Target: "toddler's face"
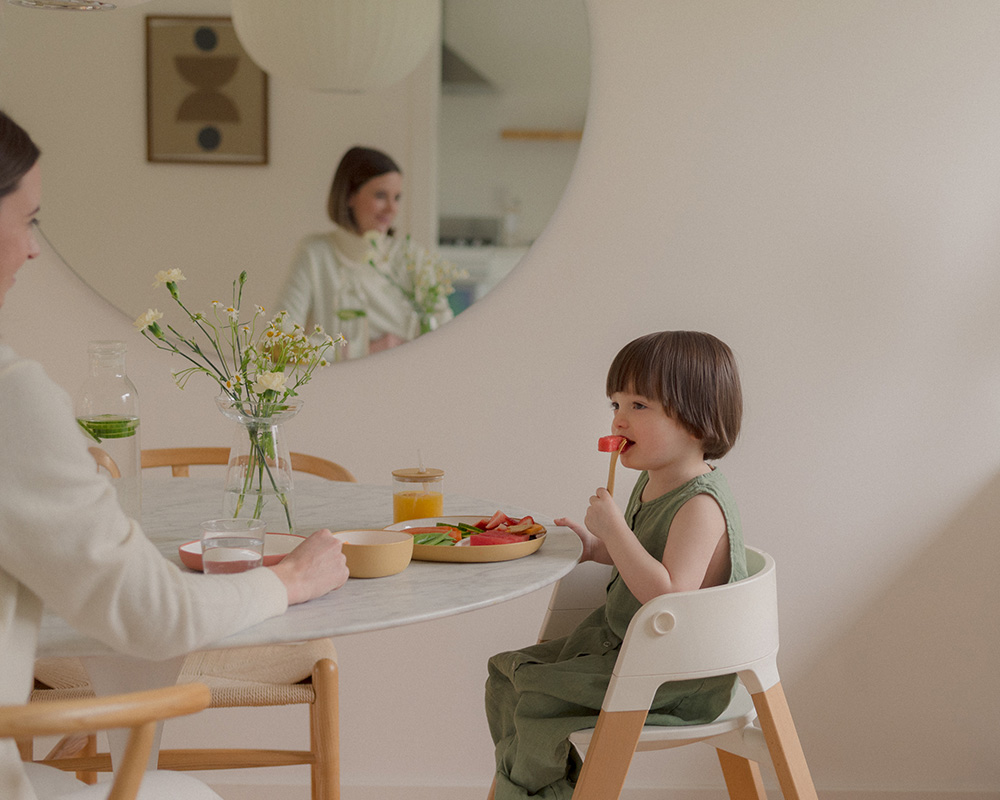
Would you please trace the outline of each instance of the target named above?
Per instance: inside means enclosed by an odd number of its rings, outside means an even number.
[[[620,454],[620,464],[632,469],[654,471],[693,457],[691,453],[700,454],[702,449],[701,441],[689,432],[681,423],[669,415],[661,402],[630,392],[615,392],[611,397],[614,415],[612,433],[626,437],[630,442]]]

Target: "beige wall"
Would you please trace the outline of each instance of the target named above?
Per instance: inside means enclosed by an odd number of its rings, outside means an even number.
[[[307,389],[305,409],[290,429],[294,445],[344,461],[363,481],[386,483],[389,469],[422,457],[448,471],[448,490],[580,517],[606,466],[593,444],[610,424],[602,378],[613,353],[632,336],[662,328],[700,328],[723,336],[740,355],[747,397],[745,437],[723,464],[741,501],[747,540],[775,554],[779,567],[784,685],[820,790],[974,792],[994,798],[999,790],[996,591],[1000,379],[996,359],[1000,186],[1000,60],[995,49],[1000,9],[994,2],[819,0],[810,3],[732,0],[590,0],[594,61],[591,108],[576,170],[555,218],[522,265],[495,293],[442,330],[404,348],[329,370]],[[454,619],[341,640],[345,785],[432,787],[409,797],[476,797],[489,780],[491,756],[480,697],[488,654],[532,641],[545,599],[542,594]],[[20,351],[42,359],[69,388],[80,381],[85,338],[129,337],[134,377],[143,395],[144,445],[226,440],[207,385],[178,392],[169,381],[170,362],[133,336],[129,323],[52,263],[26,268],[0,316],[0,333]],[[630,776],[633,787],[719,787],[717,768],[707,753],[675,754],[655,765],[639,757]],[[47,119],[73,126],[73,113],[52,108]],[[261,727],[229,716],[219,730]],[[354,789],[353,797],[403,795]],[[275,712],[278,731],[292,716]]]

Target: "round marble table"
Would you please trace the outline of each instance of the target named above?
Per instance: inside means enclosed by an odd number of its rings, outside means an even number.
[[[321,598],[289,608],[286,613],[212,645],[213,649],[323,638],[393,627],[475,610],[524,595],[554,583],[574,567],[582,553],[579,539],[570,529],[556,527],[551,519],[535,518],[549,529],[544,544],[536,553],[518,560],[480,564],[413,561],[401,574],[377,579],[350,579],[344,587]],[[198,537],[200,521],[221,515],[221,480],[201,477],[181,478],[156,477],[143,480],[143,528],[165,556],[179,564],[178,545]],[[324,527],[334,530],[381,528],[391,523],[392,487],[327,481],[296,477],[295,518],[300,534]],[[44,614],[38,645],[38,656],[101,656],[113,653],[106,645],[80,634],[53,614]],[[518,516],[531,512],[494,500],[479,500],[445,494],[445,514],[491,515],[497,508]]]
[[[377,630],[443,617],[494,605],[551,585],[577,565],[582,549],[578,538],[571,530],[555,526],[551,519],[535,516],[548,530],[545,542],[534,554],[511,561],[478,564],[412,561],[402,573],[380,579],[351,579],[340,589],[306,603],[290,607],[285,613],[213,644],[208,649],[301,641]],[[36,652],[39,657],[81,657],[97,693],[104,695],[169,685],[177,679],[184,657],[155,662],[119,655],[103,644],[80,633],[52,613],[44,613]],[[198,537],[201,521],[222,516],[222,478],[152,478],[143,476],[143,530],[166,557],[180,565],[178,546]],[[336,530],[383,528],[392,522],[392,487],[326,481],[297,474],[294,505],[297,533],[308,533],[321,527]],[[520,517],[529,512],[506,503],[445,495],[444,514],[490,515],[498,509]],[[127,739],[122,731],[108,732],[113,762],[118,764]],[[150,768],[155,768],[161,734],[158,729],[150,757]]]

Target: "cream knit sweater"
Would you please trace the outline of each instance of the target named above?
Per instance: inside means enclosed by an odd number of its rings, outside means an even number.
[[[187,573],[163,558],[136,523],[122,514],[110,483],[97,473],[75,421],[67,394],[46,376],[39,364],[19,357],[8,347],[0,345],[0,705],[25,703],[31,690],[37,634],[43,604],[81,631],[122,653],[160,660],[200,648],[265,619],[283,613],[288,605],[285,587],[270,569],[260,569],[233,576],[207,576]],[[0,799],[35,800],[23,776],[13,742],[1,742],[0,747]]]
[[[409,342],[419,334],[419,317],[401,292],[367,262],[368,245],[364,238],[336,225],[330,233],[307,236],[299,245],[275,311],[287,310],[290,319],[308,329],[317,324],[333,336],[342,330],[337,314],[342,309],[365,309],[368,321],[370,338],[374,340],[386,334],[393,334]],[[440,303],[435,316],[440,325],[453,316],[445,299]],[[406,275],[399,275],[399,280],[406,281]]]

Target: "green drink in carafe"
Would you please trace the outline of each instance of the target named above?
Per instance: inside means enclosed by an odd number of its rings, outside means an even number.
[[[95,341],[88,344],[89,375],[81,387],[76,399],[76,417],[98,469],[109,477],[116,490],[119,502],[126,513],[136,520],[141,520],[141,461],[139,431],[139,406],[137,390],[125,372],[125,343],[117,341]]]

